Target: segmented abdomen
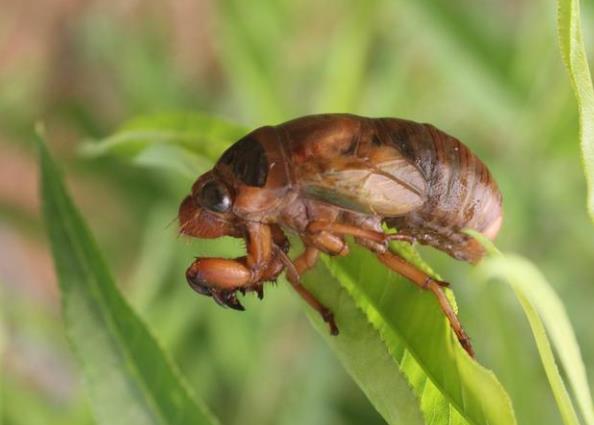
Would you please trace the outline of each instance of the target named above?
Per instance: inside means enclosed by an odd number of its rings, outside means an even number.
[[[404,216],[385,219],[387,223],[396,227],[399,231],[413,235],[422,242],[436,247],[447,252],[456,258],[468,261],[477,261],[484,253],[478,244],[461,231],[465,228],[474,229],[493,239],[498,231],[502,220],[502,196],[487,168],[468,148],[456,139],[428,124],[422,124],[404,120],[387,118],[375,120],[378,134],[382,134],[382,141],[393,145],[420,170],[428,184],[425,204],[418,209]]]

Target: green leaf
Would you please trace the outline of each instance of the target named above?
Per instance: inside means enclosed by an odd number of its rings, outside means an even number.
[[[548,330],[580,408],[583,418],[588,425],[594,425],[594,408],[585,368],[574,332],[562,302],[546,279],[534,264],[522,257],[510,254],[503,255],[490,242],[473,232],[469,232],[487,246],[491,256],[481,263],[477,271],[487,278],[498,278],[507,281],[512,288],[526,315],[533,333],[545,371],[565,424],[579,424],[575,410],[557,366],[545,328]]]
[[[461,347],[432,294],[421,291],[405,279],[390,272],[370,253],[354,247],[347,258],[324,259],[312,273],[305,275],[305,285],[335,312],[342,334],[336,338],[329,337],[325,324],[319,323],[319,318],[313,313],[312,318],[346,368],[388,423],[419,423],[421,414],[426,423],[438,425],[445,424],[497,424],[514,425],[516,421],[509,397],[492,373],[470,358]],[[413,262],[429,272],[429,268],[412,248],[399,245],[397,249]],[[148,140],[142,143],[147,146],[157,142]],[[193,152],[200,151],[200,147],[189,147]],[[215,154],[209,159],[217,160]]]
[[[325,323],[321,321],[315,312],[310,311],[309,316],[313,324],[326,341],[330,345],[345,368],[363,391],[377,410],[389,424],[405,424],[409,425],[424,424],[418,400],[408,379],[400,371],[398,363],[394,361],[389,350],[371,324],[346,291],[324,266],[316,268],[308,274],[306,280],[312,288],[316,285],[323,286],[323,291],[315,291],[326,304],[332,302],[336,321],[341,325],[339,338],[331,336]]]
[[[43,142],[39,140],[39,146],[43,211],[61,290],[64,318],[69,339],[83,369],[88,392],[97,421],[102,424],[211,424],[216,422],[204,406],[196,402],[189,393],[178,371],[165,355],[152,335],[122,297],[113,280],[86,225],[67,194],[61,177]]]
[[[112,154],[131,158],[135,158],[151,147],[160,145],[177,146],[203,157],[211,158],[217,158],[226,146],[242,137],[246,132],[244,127],[232,124],[221,119],[197,113],[181,112],[179,113],[165,113],[138,117],[123,124],[120,129],[110,136],[100,141],[86,142],[81,149],[82,153],[90,157]],[[184,163],[184,171],[186,167]]]
[[[583,166],[586,177],[588,189],[588,210],[590,217],[594,222],[594,90],[583,40],[580,17],[580,5],[579,0],[558,0],[558,35],[562,57],[570,77],[572,87],[577,98],[580,127],[580,138]]]
[[[508,396],[493,374],[471,359],[461,347],[432,294],[418,289],[408,281],[384,268],[373,255],[363,249],[353,246],[347,258],[323,258],[324,265],[333,279],[321,279],[318,275],[304,276],[305,283],[312,292],[336,313],[342,334],[331,344],[337,351],[346,368],[362,386],[380,413],[389,421],[389,408],[381,404],[383,400],[372,394],[383,394],[381,382],[373,377],[384,374],[393,374],[399,370],[411,384],[418,399],[426,422],[432,424],[515,424],[516,420]],[[358,370],[351,365],[361,355],[356,344],[350,343],[352,329],[364,329],[356,336],[383,346],[391,358],[381,363],[370,363]],[[413,249],[398,244],[398,251],[420,267],[428,271],[428,266],[421,261]],[[345,297],[357,308],[349,307],[358,314],[345,311]],[[327,333],[327,329],[319,324],[320,331]],[[311,319],[320,321],[314,314]]]
[[[534,283],[533,270],[527,269],[525,262],[518,262],[518,258],[510,257],[506,259],[497,258],[486,261],[481,267],[484,273],[491,277],[504,277],[510,284],[526,315],[533,333],[544,368],[562,417],[565,424],[579,424],[574,408],[556,364],[554,356],[543,323],[530,299],[526,293],[526,289],[533,293],[537,289],[533,287],[529,288],[522,286],[522,282],[529,283],[531,287]]]

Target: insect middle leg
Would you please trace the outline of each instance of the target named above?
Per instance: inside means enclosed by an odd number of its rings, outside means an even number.
[[[411,243],[415,240],[410,236],[397,233],[392,233],[388,234],[349,224],[339,223],[334,222],[330,223],[322,221],[316,221],[309,224],[307,231],[314,234],[326,231],[335,235],[346,235],[364,239],[379,243],[385,243],[392,240],[405,241]]]
[[[284,264],[287,279],[295,290],[313,309],[317,311],[328,325],[332,335],[338,335],[339,331],[334,319],[332,311],[322,304],[310,291],[305,288],[301,282],[300,276],[305,272],[310,269],[316,264],[319,254],[319,250],[311,246],[306,246],[304,252],[297,257],[293,262],[287,257],[285,253],[281,251],[278,254]]]

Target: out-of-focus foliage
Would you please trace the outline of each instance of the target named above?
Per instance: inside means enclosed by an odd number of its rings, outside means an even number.
[[[203,114],[177,112],[179,113],[166,113],[133,118],[120,127],[114,134],[100,141],[90,141],[81,146],[81,152],[88,157],[95,158],[105,155],[117,155],[128,159],[140,165],[147,165],[182,173],[187,178],[192,179],[212,165],[212,161],[218,158],[226,148],[250,130]]]
[[[584,44],[580,12],[580,0],[558,0],[558,30],[561,52],[564,61],[567,68],[573,89],[577,100],[579,113],[581,145],[583,160],[583,165],[588,185],[588,209],[592,220],[594,221],[594,100],[594,89],[588,63],[587,53]]]
[[[92,142],[84,145],[82,151],[90,156],[96,156],[110,154],[116,154],[133,158],[152,147],[146,145],[177,145],[190,151],[208,158],[218,158],[226,147],[244,135],[247,129],[203,114],[181,113],[169,113],[142,117],[138,117],[129,121],[116,132],[99,143]]]
[[[40,117],[46,122],[53,150],[65,165],[70,187],[129,300],[142,293],[140,312],[186,374],[186,379],[225,424],[375,424],[383,421],[304,318],[299,300],[284,286],[269,289],[263,302],[247,299],[245,313],[228,312],[189,292],[182,274],[194,255],[237,255],[242,248],[227,239],[206,243],[176,239],[173,221],[179,201],[192,184],[190,175],[177,176],[157,170],[133,169],[114,159],[88,160],[77,155],[79,140],[104,137],[130,116],[176,109],[200,111],[253,127],[331,108],[368,115],[398,116],[432,123],[461,138],[489,165],[504,193],[505,221],[497,246],[524,254],[538,265],[564,301],[582,349],[590,383],[594,378],[594,342],[591,331],[591,301],[594,297],[594,232],[583,207],[586,190],[580,165],[575,104],[556,43],[554,5],[544,1],[441,0],[356,2],[342,1],[233,1],[119,2],[44,1],[4,2],[0,21],[0,267],[2,314],[6,336],[1,389],[2,419],[7,424],[92,424],[80,387],[78,372],[66,344],[59,312],[56,285],[39,220],[30,124]],[[479,285],[468,266],[428,249],[423,255],[455,289],[462,321],[471,335],[481,363],[494,370],[514,402],[519,423],[559,424],[560,418],[527,325],[513,296],[499,285]],[[593,3],[583,2],[584,40],[592,40]],[[357,40],[350,62],[346,40]]]
[[[574,405],[561,375],[551,347],[551,339],[559,357],[560,361],[571,385],[576,400],[586,424],[592,424],[594,417],[594,407],[584,365],[574,332],[561,301],[536,266],[521,256],[510,254],[504,256],[491,241],[475,231],[467,232],[482,242],[490,256],[479,265],[478,272],[484,279],[495,278],[506,280],[514,292],[529,322],[541,359],[564,423],[568,425],[581,423],[578,419]]]
[[[189,394],[179,373],[165,356],[153,337],[119,293],[85,223],[72,203],[56,167],[44,143],[41,139],[38,143],[40,163],[41,194],[44,220],[48,233],[60,286],[65,326],[70,341],[83,369],[91,403],[99,424],[214,424],[214,420],[205,407],[196,403]]]
[[[575,409],[559,372],[541,317],[547,322],[548,328],[569,378],[587,423],[591,423],[592,413],[592,407],[591,394],[587,385],[584,381],[585,376],[585,369],[571,329],[558,299],[555,295],[550,293],[548,284],[538,269],[524,258],[513,256],[501,258],[490,259],[480,266],[483,273],[490,277],[504,278],[509,281],[529,321],[541,358],[564,422],[568,424],[579,424]]]

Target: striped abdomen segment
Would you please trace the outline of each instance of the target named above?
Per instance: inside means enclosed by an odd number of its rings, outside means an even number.
[[[465,146],[456,139],[430,125],[395,119],[381,119],[376,122],[378,133],[382,135],[383,142],[392,144],[420,170],[427,182],[427,199],[422,207],[404,216],[385,220],[402,231],[413,235],[423,242],[443,250],[455,257],[469,261],[476,261],[482,254],[482,250],[461,231],[465,228],[473,229],[482,233],[491,239],[495,237],[501,223],[501,194],[485,165]]]

